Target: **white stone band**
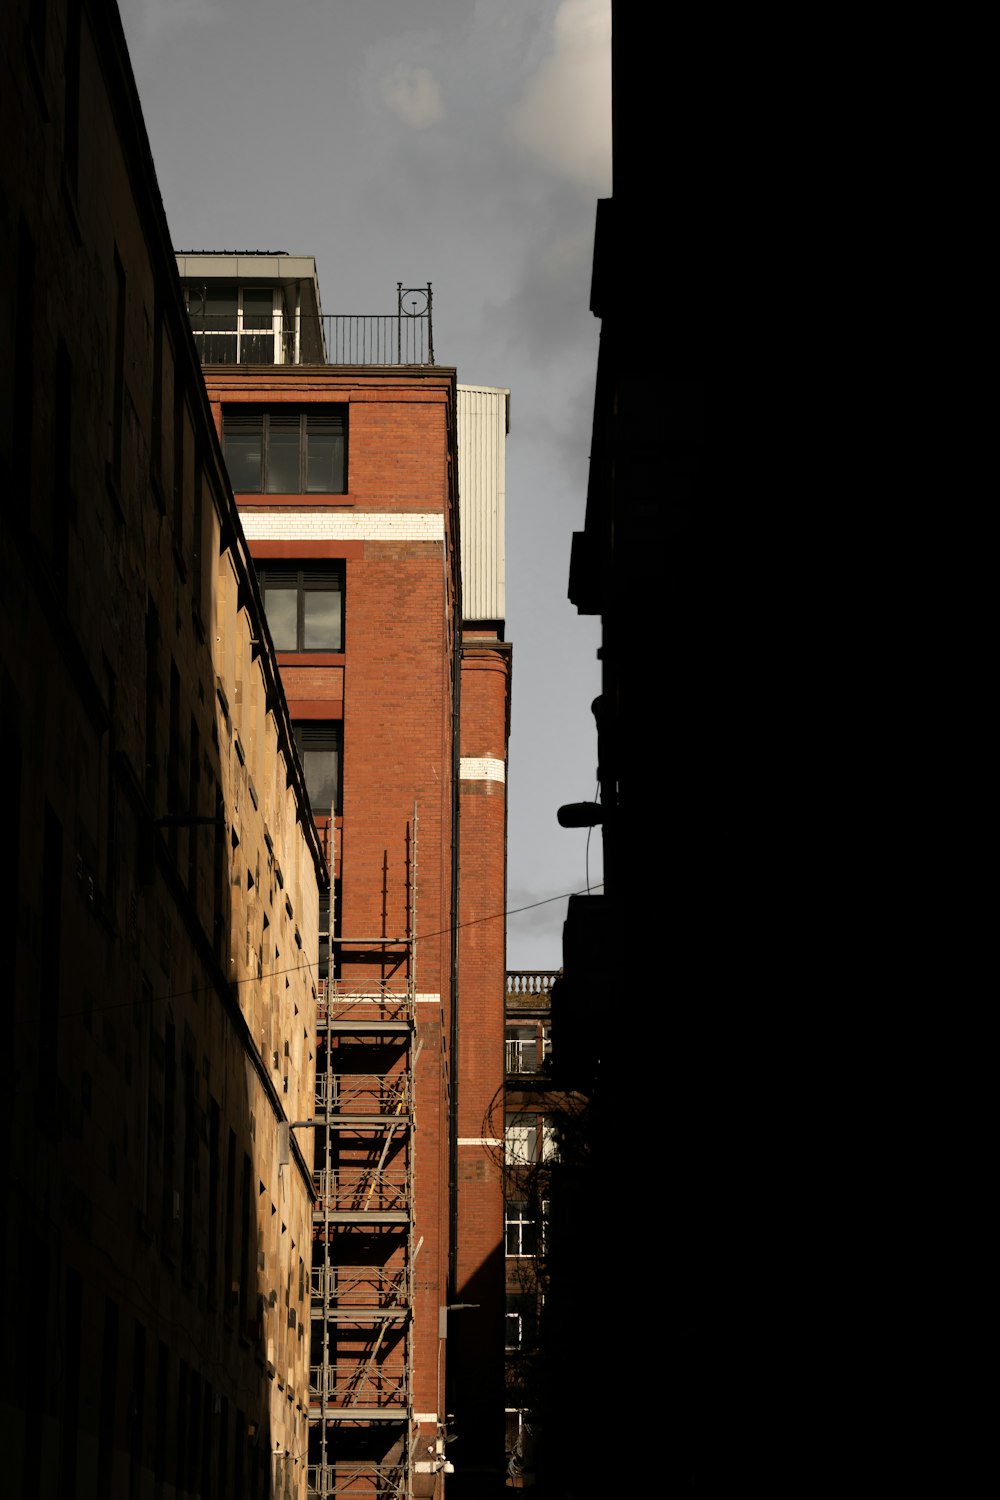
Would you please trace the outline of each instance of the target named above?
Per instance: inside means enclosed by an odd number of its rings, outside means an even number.
[[[460,761],[460,780],[482,780],[505,783],[505,762],[500,759],[485,757],[462,757]]]
[[[444,516],[438,513],[346,513],[334,511],[242,511],[240,516],[247,540],[284,540],[401,541],[444,541]]]

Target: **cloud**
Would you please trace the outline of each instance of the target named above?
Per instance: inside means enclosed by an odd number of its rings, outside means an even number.
[[[126,10],[136,12],[142,30],[148,36],[155,36],[187,26],[192,23],[200,25],[217,22],[220,18],[220,7],[209,0],[123,0],[121,8],[124,17]]]
[[[597,195],[611,191],[611,21],[609,0],[562,0],[554,21],[554,51],[528,81],[517,105],[510,112],[507,124],[509,138],[554,173]]]
[[[399,64],[379,81],[383,100],[403,121],[416,129],[423,129],[445,118],[440,87],[428,68]]]

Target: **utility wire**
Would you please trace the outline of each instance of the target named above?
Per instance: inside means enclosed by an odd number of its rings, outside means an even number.
[[[490,921],[514,915],[565,899],[573,895],[584,895],[604,884],[603,880],[584,891],[563,893],[515,908],[506,908],[497,913],[474,919],[418,936],[413,941],[417,942]],[[202,989],[211,989],[210,984],[152,996],[149,1002],[144,1002],[133,997],[127,1000],[106,1005],[94,1005],[85,1010],[59,1012],[58,1019],[67,1019],[133,1007],[143,1003],[173,1000],[200,993]],[[256,982],[306,970],[312,971],[314,965],[307,960],[302,963],[279,969],[274,969],[260,976],[250,975],[228,982],[235,986]]]

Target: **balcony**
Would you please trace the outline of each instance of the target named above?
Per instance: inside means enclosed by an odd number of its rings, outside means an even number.
[[[397,283],[397,308],[393,314],[326,314],[311,311],[313,300],[286,286],[246,286],[205,281],[183,281],[183,292],[197,351],[202,365],[260,367],[292,365],[409,366],[433,366],[432,287],[406,288]]]

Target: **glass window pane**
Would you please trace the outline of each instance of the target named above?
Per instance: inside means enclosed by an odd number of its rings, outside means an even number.
[[[307,650],[323,649],[337,651],[341,650],[341,595],[339,590],[308,590],[304,591],[304,620],[303,647]]]
[[[265,593],[265,609],[275,649],[293,651],[298,648],[297,633],[297,591],[294,587],[284,587],[267,585]]]
[[[261,489],[261,458],[262,436],[259,432],[227,432],[225,436],[225,457],[232,487],[235,493],[258,493]]]
[[[344,493],[344,435],[327,432],[315,432],[310,428],[307,441],[307,479],[306,488],[308,492]]]
[[[206,288],[204,302],[204,327],[216,332],[231,331],[235,333],[237,326],[237,291],[235,286],[224,286]]]
[[[272,294],[270,289],[243,289],[243,330],[272,330]]]
[[[299,433],[297,424],[293,429],[278,425],[277,419],[271,418],[268,449],[267,488],[268,493],[300,493],[299,464]]]
[[[338,754],[336,749],[307,749],[303,756],[303,766],[308,794],[312,810],[319,815],[329,815],[331,805],[336,805],[338,785]]]

